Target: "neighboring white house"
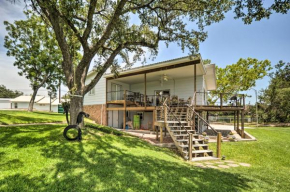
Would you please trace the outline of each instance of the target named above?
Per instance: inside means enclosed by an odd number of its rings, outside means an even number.
[[[20,96],[18,97],[10,100],[12,109],[28,109],[31,98],[31,96]],[[41,96],[36,96],[34,106],[34,110],[43,111],[49,111],[50,109],[50,99],[49,97]],[[58,105],[60,105],[59,100],[60,99],[52,99],[51,103],[52,101],[51,111],[56,112],[58,112]]]
[[[188,57],[184,57],[134,68],[127,70],[121,71],[118,78],[114,78],[114,74],[104,74],[97,84],[84,98],[84,110],[89,113],[94,120],[98,123],[107,125],[118,128],[125,127],[125,122],[133,119],[135,114],[142,114],[141,127],[146,129],[151,127],[154,122],[154,112],[156,108],[161,102],[160,100],[165,96],[169,98],[177,97],[178,102],[183,103],[191,101],[195,92],[197,91],[195,104],[200,105],[207,105],[205,92],[216,89],[215,64],[210,64],[204,65],[200,56],[192,58]],[[92,71],[87,75],[86,83],[89,83],[96,73]]]
[[[50,98],[48,97],[46,97],[42,99],[34,104],[34,108],[39,111],[49,111],[50,109]],[[58,106],[62,104],[60,102],[59,104],[59,99],[52,99],[51,104],[51,111],[54,112],[58,112]]]
[[[10,109],[11,107],[11,102],[9,101],[13,98],[0,98],[0,109]]]

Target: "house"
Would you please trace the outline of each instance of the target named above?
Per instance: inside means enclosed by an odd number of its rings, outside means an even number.
[[[200,55],[194,57],[184,57],[152,64],[121,71],[118,76],[118,78],[114,78],[114,74],[104,74],[97,84],[84,98],[84,109],[97,123],[107,125],[116,128],[127,128],[151,130],[160,132],[160,142],[163,138],[162,132],[167,130],[183,157],[188,159],[192,154],[195,158],[200,157],[213,156],[212,151],[208,150],[208,146],[202,142],[204,142],[196,133],[200,134],[204,131],[211,129],[213,134],[218,132],[207,122],[209,111],[232,111],[236,117],[235,126],[236,131],[243,136],[244,132],[243,120],[240,127],[239,117],[243,117],[244,111],[244,95],[235,95],[235,101],[231,100],[233,94],[219,93],[216,102],[210,104],[207,102],[208,92],[216,89],[216,76],[214,64],[204,64]],[[189,133],[194,133],[193,146],[198,147],[194,153],[189,153],[190,145],[187,144],[189,137]],[[90,82],[96,73],[92,71],[87,75],[86,83]]]
[[[49,97],[44,97],[44,98],[36,102],[35,101],[34,107],[36,110],[41,111],[47,111],[58,112],[59,105],[61,105],[61,103],[59,103],[59,99],[55,98],[50,101],[50,99]],[[50,107],[50,103],[51,101],[51,110]]]
[[[10,109],[11,107],[11,102],[9,101],[13,98],[0,98],[0,109]]]
[[[10,100],[11,104],[11,109],[28,109],[31,98],[31,96],[20,96],[18,97]],[[33,108],[38,111],[50,111],[50,99],[49,97],[41,96],[36,96]],[[51,111],[54,112],[58,112],[58,108],[60,104],[59,101],[59,99],[55,99],[55,98],[51,100]]]
[[[28,109],[31,98],[31,96],[20,96],[10,100],[12,108],[13,109]],[[43,96],[36,96],[35,99],[35,103],[39,101],[45,97]]]

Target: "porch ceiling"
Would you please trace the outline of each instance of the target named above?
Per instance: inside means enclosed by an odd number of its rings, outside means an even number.
[[[163,75],[167,75],[168,79],[178,79],[182,78],[193,77],[194,75],[194,65],[188,65],[190,66],[181,67],[172,69],[162,70],[154,72],[148,73],[146,75],[147,82],[155,81],[159,81],[160,79]],[[116,80],[124,83],[131,84],[141,83],[144,82],[144,74],[138,74],[140,75],[135,75],[124,77],[118,78],[114,80]],[[197,75],[203,75],[205,72],[203,67],[202,64],[197,64]]]

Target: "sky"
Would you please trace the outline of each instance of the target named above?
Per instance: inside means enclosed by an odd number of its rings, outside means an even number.
[[[286,14],[272,14],[270,19],[263,19],[262,21],[254,22],[250,25],[246,25],[240,20],[235,20],[233,13],[230,12],[226,14],[226,18],[219,23],[215,23],[205,28],[208,33],[208,37],[204,42],[200,43],[200,48],[199,52],[203,59],[209,59],[218,66],[221,67],[235,63],[241,58],[246,58],[250,57],[262,60],[267,59],[271,61],[273,67],[280,59],[286,62],[290,62],[290,13]],[[29,81],[24,78],[19,76],[17,68],[13,66],[14,59],[6,56],[6,50],[3,45],[6,32],[3,22],[5,20],[12,22],[15,20],[25,19],[23,12],[24,8],[24,4],[22,3],[11,4],[5,0],[0,0],[0,83],[13,90],[18,90],[22,91],[26,94],[31,94],[32,92],[29,86]],[[158,56],[152,61],[147,59],[147,64],[153,63],[176,58],[188,55],[188,51],[182,52],[180,47],[173,43],[168,48],[161,42]],[[258,90],[265,89],[269,83],[269,77],[265,77],[261,80],[258,80],[254,89]],[[246,93],[253,96],[252,98],[248,98],[248,102],[254,103],[255,100],[254,91],[250,90]],[[41,89],[38,95],[45,95],[47,94],[45,89]],[[64,88],[62,94],[65,94],[66,90]]]

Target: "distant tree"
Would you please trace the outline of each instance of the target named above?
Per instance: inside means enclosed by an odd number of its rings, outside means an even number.
[[[7,88],[5,87],[7,86],[1,85],[0,86],[0,98],[15,98],[19,96],[23,95],[23,92],[17,91],[18,90],[14,91]]]
[[[257,80],[262,78],[267,75],[267,73],[271,68],[271,64],[269,60],[264,60],[260,61],[256,59],[251,58],[243,59],[241,58],[236,64],[228,65],[224,68],[216,67],[217,83],[217,89],[210,94],[209,101],[213,103],[218,99],[219,93],[228,93],[235,94],[241,91],[245,91],[255,86]],[[224,95],[224,99],[227,99],[227,95]]]
[[[290,122],[290,104],[289,100],[290,96],[290,63],[286,63],[280,60],[275,66],[276,71],[269,74],[270,78],[271,78],[269,86],[264,91],[263,89],[259,97],[260,101],[259,107],[261,114],[262,119],[266,122]]]
[[[6,55],[15,57],[14,65],[20,70],[19,75],[24,76],[30,81],[30,85],[33,91],[29,106],[28,111],[33,111],[33,107],[34,101],[38,91],[42,87],[53,87],[58,85],[58,80],[62,78],[61,68],[61,64],[62,60],[61,53],[51,29],[46,26],[41,18],[33,13],[29,12],[25,12],[28,20],[22,20],[16,21],[12,24],[6,21],[4,23],[9,34],[5,38],[5,46],[8,50]]]
[[[176,41],[182,50],[189,49],[191,55],[198,53],[199,43],[205,40],[207,35],[205,27],[213,23],[221,21],[225,17],[225,13],[233,8],[237,18],[242,18],[245,23],[249,24],[254,20],[260,20],[263,18],[268,18],[273,12],[286,13],[289,9],[289,1],[276,0],[266,8],[264,1],[258,0],[225,0],[221,1],[213,0],[117,0],[98,0],[82,1],[60,0],[49,1],[45,0],[25,0],[29,4],[49,22],[55,32],[56,38],[61,50],[63,58],[62,66],[68,87],[72,94],[80,96],[71,98],[71,122],[73,125],[76,121],[77,115],[83,109],[83,96],[91,90],[98,82],[109,67],[115,73],[118,68],[118,59],[122,59],[130,66],[133,62],[138,60],[146,51],[150,52],[153,56],[157,55],[159,43],[162,41],[168,44]],[[97,58],[96,74],[91,81],[85,84],[86,77],[91,63],[94,58]],[[79,62],[75,62],[72,49],[76,48],[70,44],[70,39],[75,39],[74,45],[79,46],[79,51],[81,54],[81,58]],[[135,55],[132,63],[128,60],[128,53]]]

